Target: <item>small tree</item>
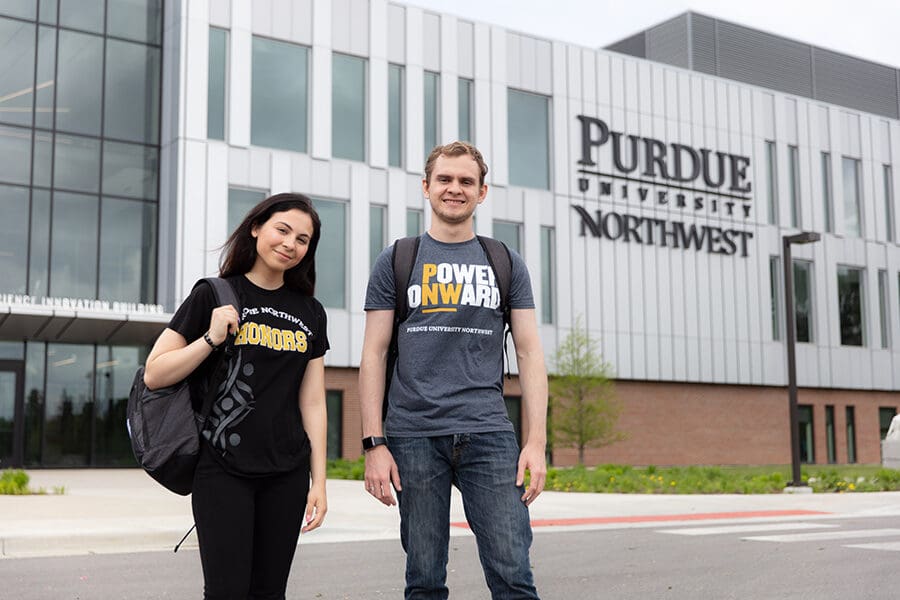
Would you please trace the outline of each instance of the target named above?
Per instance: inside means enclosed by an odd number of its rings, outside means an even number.
[[[551,375],[549,384],[552,420],[553,425],[549,435],[552,444],[577,447],[579,464],[584,464],[585,448],[596,448],[624,439],[625,434],[615,429],[622,406],[615,399],[611,368],[602,358],[596,348],[596,343],[587,332],[579,318],[570,333],[560,345],[554,355],[555,370]]]

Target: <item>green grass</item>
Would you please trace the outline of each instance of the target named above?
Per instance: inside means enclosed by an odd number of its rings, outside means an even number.
[[[24,495],[32,493],[28,486],[29,477],[24,471],[18,470],[4,470],[0,475],[0,495]]]
[[[747,466],[634,467],[623,465],[603,465],[595,467],[548,468],[546,490],[576,492],[661,494],[718,494],[727,493],[748,494],[781,493],[791,479],[791,470],[789,465],[761,466]],[[900,471],[887,469],[874,465],[806,465],[801,468],[801,478],[817,493],[838,493],[900,490]],[[354,461],[334,460],[328,462],[328,478],[360,480],[364,478],[364,459]]]

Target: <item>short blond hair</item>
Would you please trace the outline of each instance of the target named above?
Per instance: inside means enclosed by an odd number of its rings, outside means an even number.
[[[430,184],[430,178],[436,161],[439,156],[455,157],[469,154],[478,165],[480,173],[480,177],[479,186],[483,186],[488,172],[488,168],[480,151],[469,142],[456,141],[451,143],[437,146],[432,150],[427,159],[425,166],[425,179],[426,183]]]

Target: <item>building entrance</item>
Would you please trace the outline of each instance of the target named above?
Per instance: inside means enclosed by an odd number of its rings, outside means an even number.
[[[23,416],[24,400],[24,367],[22,361],[15,361],[1,360],[0,365],[0,469],[8,467],[17,467],[22,465],[22,460],[24,424]]]

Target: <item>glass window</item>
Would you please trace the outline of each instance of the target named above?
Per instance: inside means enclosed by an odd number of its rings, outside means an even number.
[[[848,236],[861,237],[862,233],[860,176],[859,175],[859,161],[852,158],[842,157],[843,187],[844,226],[845,232]]]
[[[208,89],[208,108],[207,137],[210,139],[225,140],[226,115],[228,48],[228,31],[210,26],[209,31]]]
[[[0,5],[0,14],[12,16],[30,20],[34,20],[36,15],[37,0],[4,0]]]
[[[473,138],[472,134],[473,128],[473,95],[474,83],[471,79],[460,78],[458,81],[458,106],[459,140],[471,142]]]
[[[97,33],[104,33],[104,0],[59,0],[59,22],[60,26]]]
[[[822,184],[823,204],[825,231],[831,234],[834,230],[833,223],[833,191],[831,171],[831,160],[829,152],[822,152],[821,156],[822,172]]]
[[[796,342],[810,342],[814,341],[813,332],[812,289],[812,263],[807,261],[793,260],[793,282],[796,337]]]
[[[157,220],[157,205],[150,203],[137,201],[103,198],[101,214],[99,293],[101,299],[150,303],[155,301]]]
[[[440,110],[439,106],[440,94],[440,74],[425,70],[424,77],[424,154],[426,158],[437,144],[440,136],[439,131],[439,120]]]
[[[513,425],[518,443],[521,444],[521,396],[504,396],[504,400],[506,405],[508,418]]]
[[[365,161],[366,131],[365,109],[366,105],[366,59],[336,53],[332,54],[333,67],[332,86],[332,153],[334,157],[360,161]]]
[[[32,124],[34,63],[35,57],[35,25],[9,19],[0,18],[0,42],[3,48],[0,57],[0,122],[29,126]]]
[[[10,183],[29,184],[29,177],[31,170],[31,132],[27,129],[0,126],[0,182]]]
[[[97,358],[95,374],[94,437],[94,465],[127,467],[135,465],[127,430],[122,424],[126,421],[127,402],[134,374],[138,366],[144,364],[147,353],[146,348],[136,347],[98,346],[97,351]]]
[[[53,198],[51,254],[49,295],[58,297],[95,298],[97,277],[98,201],[96,197],[79,194],[56,192]]]
[[[107,40],[107,49],[104,136],[154,144],[158,142],[159,128],[160,62],[160,50],[140,44],[111,40]]]
[[[543,96],[510,89],[508,94],[508,127],[509,181],[511,185],[515,185],[543,189],[550,189],[549,98]]]
[[[857,462],[856,451],[855,413],[855,407],[851,406],[845,407],[846,423],[847,458],[848,463],[852,464]]]
[[[834,406],[828,405],[825,407],[826,427],[826,439],[827,459],[829,464],[834,464],[836,461],[834,419]]]
[[[47,344],[46,410],[45,419],[45,442],[42,465],[59,467],[84,466],[89,464],[91,449],[91,430],[94,371],[94,347],[90,345],[60,344]]]
[[[404,112],[403,108],[404,90],[404,67],[400,65],[390,64],[388,74],[388,119],[389,165],[395,167],[401,167],[403,160],[403,132]]]
[[[879,431],[880,429],[879,439],[884,440],[889,429],[891,423],[897,411],[896,407],[879,407]]]
[[[555,228],[541,226],[541,311],[542,323],[551,324],[555,322],[554,316],[555,311]]]
[[[339,390],[326,390],[326,397],[327,423],[327,458],[331,460],[342,458],[342,407],[343,393]]]
[[[13,370],[0,370],[0,460],[5,465],[9,464],[15,453],[14,440],[14,429],[18,382],[18,372]]]
[[[772,338],[775,342],[781,339],[780,315],[781,291],[780,258],[777,256],[771,256],[769,260],[770,290],[771,317],[772,323]]]
[[[315,297],[326,307],[345,308],[346,304],[347,242],[348,236],[346,214],[346,204],[343,202],[315,199],[314,203],[321,220],[322,233],[316,253],[316,272],[317,276]]]
[[[121,37],[152,44],[159,44],[161,40],[161,0],[111,0],[108,4],[108,20],[107,33],[112,36]]]
[[[35,127],[49,129],[54,126],[54,100],[56,73],[56,29],[49,27],[39,27],[38,40],[36,83],[36,96],[34,122]],[[41,5],[43,10],[43,1]]]
[[[103,143],[103,175],[102,190],[104,194],[125,196],[150,200],[156,200],[158,192],[157,184],[158,180],[159,163],[158,150],[152,147],[107,141]]]
[[[768,208],[768,224],[779,224],[778,188],[777,181],[777,155],[775,141],[765,141],[766,153],[766,173]]]
[[[307,152],[308,76],[308,50],[303,46],[254,37],[252,45],[251,135],[251,144],[302,152]]]
[[[789,166],[791,202],[791,226],[797,228],[801,224],[800,209],[801,195],[800,180],[799,149],[795,146],[789,146]]]
[[[418,236],[424,232],[424,214],[422,210],[416,209],[407,209],[407,222],[406,235],[411,237],[414,236]]]
[[[798,405],[798,420],[800,451],[800,460],[802,463],[815,464],[814,447],[813,422],[813,408],[809,405]]]
[[[884,195],[885,201],[885,217],[886,239],[892,243],[895,239],[895,217],[892,172],[891,165],[884,164],[883,169]]]
[[[29,222],[29,189],[22,187],[16,187],[0,185],[0,253],[0,271],[3,275],[0,279],[0,291],[11,293],[25,293],[27,280],[27,257]]]
[[[39,18],[40,22],[45,23],[56,24],[58,9],[58,0],[41,0],[40,3]]]
[[[50,236],[50,192],[46,190],[31,189],[31,220],[29,256],[28,293],[35,296],[48,295],[49,254]]]
[[[888,279],[886,270],[878,270],[878,277],[879,310],[880,316],[880,332],[881,348],[890,348],[890,325],[888,287]]]
[[[56,128],[64,131],[94,135],[100,135],[103,80],[103,40],[99,37],[60,29],[58,33],[58,71],[56,79]]]
[[[841,344],[849,346],[865,346],[864,326],[863,297],[863,270],[839,265],[838,270],[838,301],[841,335]]]
[[[370,216],[369,223],[370,243],[369,254],[370,270],[374,265],[375,261],[386,245],[386,225],[385,221],[386,207],[378,205],[370,205]]]
[[[35,129],[33,150],[32,181],[32,186],[51,187],[52,164],[54,140],[54,134],[51,132],[43,132]]]
[[[496,220],[493,223],[493,237],[498,240],[504,243],[511,249],[521,254],[521,224]]]
[[[58,134],[55,138],[54,187],[85,192],[98,192],[100,187],[100,140],[75,136]]]
[[[265,192],[238,188],[229,188],[228,195],[227,234],[230,235],[240,224],[247,215],[249,211],[266,197]]]
[[[25,378],[24,444],[25,448],[24,457],[25,464],[30,466],[40,464],[44,421],[44,405],[45,343],[29,341],[26,345]]]

